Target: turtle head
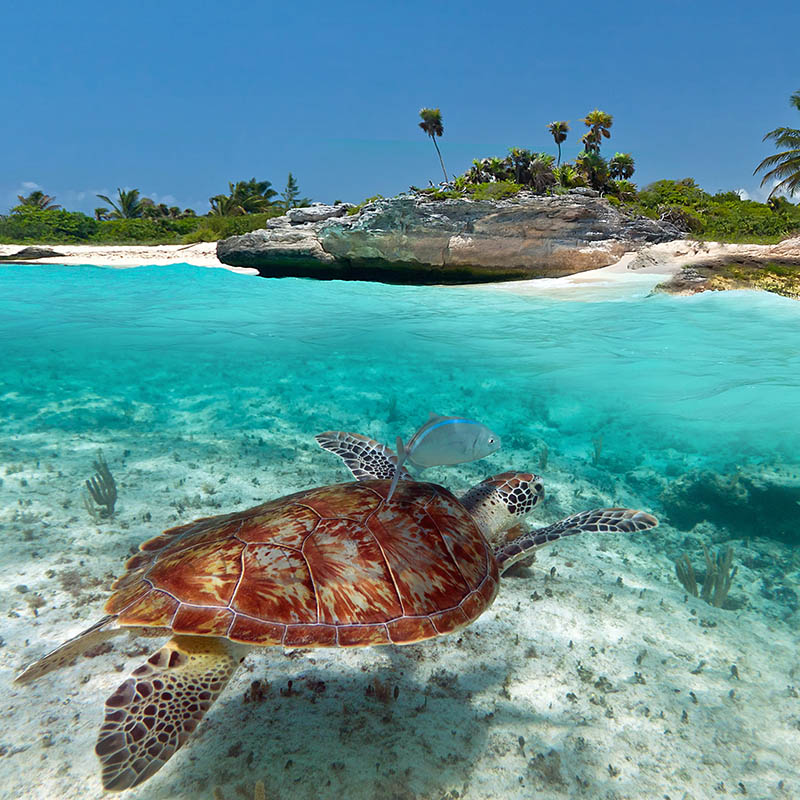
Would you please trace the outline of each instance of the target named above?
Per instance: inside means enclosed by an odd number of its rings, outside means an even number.
[[[522,520],[544,497],[544,490],[541,478],[533,473],[519,472],[506,472],[487,478],[472,488],[461,498],[461,502],[474,518],[487,539],[492,539],[498,532],[508,529]]]

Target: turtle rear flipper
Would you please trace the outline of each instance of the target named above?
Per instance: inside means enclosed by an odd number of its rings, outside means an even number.
[[[121,791],[137,785],[156,773],[185,742],[228,682],[249,648],[218,638],[194,636],[175,636],[134,671],[106,701],[104,721],[99,733],[95,751],[101,762],[103,787],[110,791]]]
[[[339,456],[357,480],[390,480],[399,471],[399,479],[413,480],[411,474],[401,466],[398,471],[398,458],[396,454],[384,445],[367,437],[356,434],[338,431],[327,431],[314,437],[321,447]]]
[[[532,550],[563,537],[584,532],[635,532],[657,527],[659,522],[655,517],[643,511],[617,507],[595,509],[574,514],[547,527],[532,530],[496,549],[495,556],[501,573],[518,561],[529,555]]]
[[[107,615],[92,626],[48,653],[25,669],[22,673],[15,678],[16,683],[29,683],[52,671],[68,665],[78,657],[93,647],[125,630],[116,625],[117,615]]]

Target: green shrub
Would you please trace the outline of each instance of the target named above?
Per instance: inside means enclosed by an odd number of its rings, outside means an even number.
[[[735,192],[724,192],[712,195],[702,190],[693,179],[687,178],[679,181],[669,180],[658,181],[644,188],[628,206],[633,210],[651,217],[668,221],[700,238],[712,240],[762,242],[779,240],[783,237],[800,231],[800,207],[788,202],[764,204],[749,200],[744,200]]]
[[[197,217],[181,219],[157,219],[141,218],[108,220],[97,223],[97,229],[90,239],[91,243],[106,244],[129,243],[149,244],[160,243],[180,243],[183,236],[196,229],[200,221]]]
[[[88,241],[96,231],[99,224],[96,220],[81,213],[58,210],[39,210],[32,208],[21,207],[9,216],[0,216],[0,242],[9,243],[78,243]]]
[[[568,189],[578,187],[583,187],[587,185],[586,180],[583,175],[578,172],[573,164],[566,162],[552,169],[556,182],[556,186],[564,189]]]
[[[194,229],[184,235],[182,239],[183,243],[194,243],[208,241],[216,241],[230,236],[241,235],[264,227],[267,220],[282,215],[281,209],[273,209],[268,212],[227,217],[223,216],[212,216],[197,218]]]
[[[522,185],[508,180],[484,183],[469,187],[468,190],[474,200],[501,200],[516,195],[523,188]]]
[[[644,207],[655,211],[660,206],[685,206],[694,208],[705,203],[710,199],[709,195],[699,188],[692,178],[686,178],[679,181],[669,180],[660,180],[649,185],[639,192],[638,202]]]
[[[637,196],[637,188],[636,184],[629,180],[625,179],[613,180],[609,181],[607,189],[609,198],[614,197],[626,202],[635,200]]]

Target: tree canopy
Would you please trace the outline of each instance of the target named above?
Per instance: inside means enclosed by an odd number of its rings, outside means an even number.
[[[273,198],[277,197],[277,192],[271,188],[271,181],[259,181],[255,177],[247,181],[229,182],[229,195],[222,194],[209,198],[211,209],[211,214],[217,216],[238,216],[247,214],[263,212],[275,205]]]
[[[138,218],[142,216],[143,208],[140,198],[140,193],[138,189],[124,190],[117,188],[117,203],[106,195],[97,194],[96,196],[110,205],[113,210],[109,212],[108,216],[112,219],[127,219]]]
[[[551,133],[558,148],[558,155],[557,166],[560,165],[561,159],[561,145],[567,138],[567,134],[570,129],[567,121],[553,121],[547,125],[547,129]]]
[[[772,140],[777,148],[786,148],[779,152],[766,158],[754,169],[754,175],[763,170],[765,171],[760,185],[762,186],[771,181],[777,181],[770,191],[769,197],[771,198],[778,193],[785,192],[793,196],[800,188],[800,130],[787,127],[780,127],[766,133],[762,141]],[[800,112],[800,89],[790,96],[790,104]]]
[[[583,121],[589,130],[581,139],[587,152],[592,152],[599,153],[601,143],[603,138],[610,138],[610,129],[613,124],[613,119],[612,115],[598,109],[595,109],[587,114]]]

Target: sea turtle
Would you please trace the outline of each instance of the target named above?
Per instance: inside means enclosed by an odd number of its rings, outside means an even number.
[[[109,637],[125,631],[138,635],[170,636],[169,641],[135,669],[108,699],[95,750],[101,762],[103,787],[115,791],[131,788],[151,777],[189,737],[252,647],[271,645],[299,648],[413,643],[461,629],[476,620],[494,601],[500,573],[539,545],[582,531],[639,531],[657,526],[657,519],[644,512],[616,507],[582,512],[493,548],[490,538],[520,521],[544,496],[538,475],[511,471],[485,479],[459,499],[441,485],[413,481],[405,470],[392,501],[386,501],[397,456],[380,444],[351,434],[327,433],[317,438],[324,447],[337,450],[359,481],[308,489],[238,513],[202,519],[170,529],[144,543],[126,565],[127,571],[115,583],[102,620],[29,666],[16,680],[25,684],[70,662]]]

